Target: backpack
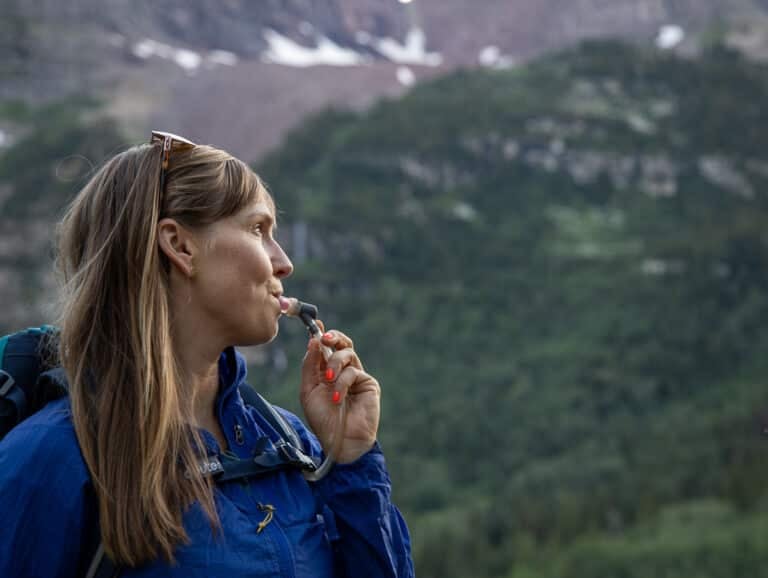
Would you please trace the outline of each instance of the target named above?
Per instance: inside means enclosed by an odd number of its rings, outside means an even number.
[[[53,349],[57,343],[58,329],[49,325],[38,326],[0,337],[0,441],[15,426],[51,401],[67,395],[67,380],[62,368],[54,365],[55,353]],[[258,477],[286,469],[313,471],[318,467],[315,461],[305,453],[299,435],[289,422],[249,384],[241,384],[239,390],[244,402],[255,409],[272,430],[268,433],[277,453],[258,453],[251,459],[234,459],[211,457],[202,458],[199,466],[204,473],[213,476],[216,483],[246,477]],[[100,538],[96,537],[93,543],[99,543],[86,573],[86,578],[111,578],[119,575],[120,568],[106,556]]]

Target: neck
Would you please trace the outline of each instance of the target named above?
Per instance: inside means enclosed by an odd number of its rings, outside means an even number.
[[[182,378],[191,386],[194,393],[193,404],[193,414],[197,423],[195,425],[209,429],[212,421],[217,421],[215,403],[219,388],[218,355],[212,360],[181,354],[180,359]]]
[[[175,352],[179,366],[180,377],[191,389],[193,397],[192,401],[193,425],[207,430],[217,439],[222,449],[227,449],[227,443],[220,426],[215,405],[219,387],[218,365],[220,356],[226,345],[226,340],[217,331],[202,309],[188,306],[189,302],[187,284],[185,280],[174,279],[172,274],[172,284],[175,288],[172,303],[172,336]]]
[[[226,451],[229,446],[220,424],[216,410],[216,399],[219,387],[218,361],[220,352],[207,351],[203,348],[195,348],[193,343],[189,343],[184,347],[185,341],[175,341],[180,348],[178,355],[182,379],[192,387],[193,395],[193,414],[194,426],[204,429],[211,433],[217,441],[221,450]]]
[[[196,426],[210,429],[213,421],[218,425],[215,408],[215,402],[219,388],[218,362],[223,347],[219,347],[218,340],[211,338],[210,332],[204,330],[204,325],[186,312],[175,312],[173,319],[172,337],[179,366],[180,378],[191,387],[193,394],[193,413]]]

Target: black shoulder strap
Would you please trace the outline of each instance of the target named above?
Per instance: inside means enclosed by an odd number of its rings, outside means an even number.
[[[245,403],[255,408],[258,413],[270,424],[277,434],[297,449],[302,450],[303,445],[299,436],[295,429],[274,407],[274,406],[261,396],[253,387],[246,383],[239,385],[239,391]]]
[[[103,542],[99,542],[97,550],[93,558],[86,575],[86,578],[115,578],[119,575],[121,570],[119,566],[114,563],[105,553]]]
[[[14,427],[22,420],[26,413],[27,409],[27,396],[11,375],[0,368],[0,440]]]

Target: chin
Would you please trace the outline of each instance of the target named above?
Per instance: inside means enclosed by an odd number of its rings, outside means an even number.
[[[279,332],[279,330],[277,327],[274,331],[263,343],[268,343],[274,340],[277,336]]]
[[[241,340],[240,346],[253,346],[266,344],[274,340],[279,331],[279,326],[277,322],[275,322],[273,327],[261,327],[256,331],[246,333]]]

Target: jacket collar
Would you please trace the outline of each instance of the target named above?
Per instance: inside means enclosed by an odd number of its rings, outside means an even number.
[[[245,382],[247,375],[247,365],[245,360],[241,354],[236,351],[234,347],[230,346],[225,349],[220,355],[218,367],[219,375],[219,390],[216,399],[216,405],[217,411],[221,413],[223,409],[231,403],[231,396],[237,392],[239,386]],[[235,400],[240,400],[240,396],[235,394]]]

